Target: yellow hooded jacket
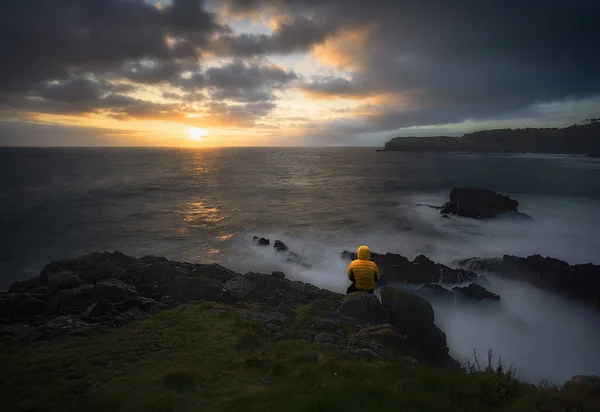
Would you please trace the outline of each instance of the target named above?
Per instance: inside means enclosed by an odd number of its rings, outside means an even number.
[[[348,279],[356,283],[357,289],[364,290],[371,290],[375,288],[375,282],[379,281],[380,277],[379,269],[375,263],[369,260],[370,258],[370,249],[366,246],[361,246],[358,248],[357,255],[358,259],[351,262],[347,272]]]

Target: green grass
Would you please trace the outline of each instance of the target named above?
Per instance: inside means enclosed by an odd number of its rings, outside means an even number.
[[[236,312],[254,310],[257,306],[242,305],[235,307],[212,304],[201,304],[193,306],[182,306],[127,325],[111,332],[47,343],[0,346],[0,387],[2,411],[187,411],[462,411],[599,411],[600,401],[589,394],[570,389],[542,389],[521,383],[512,377],[494,377],[491,370],[468,374],[462,371],[425,366],[411,367],[395,362],[368,362],[350,357],[327,345],[307,342],[303,337],[311,311],[306,308],[297,309],[298,315],[291,328],[275,334],[264,326],[236,316]],[[328,356],[325,362],[316,361],[322,353]],[[226,310],[217,315],[213,309]]]

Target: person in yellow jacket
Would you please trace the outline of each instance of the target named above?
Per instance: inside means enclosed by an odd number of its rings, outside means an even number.
[[[378,267],[374,262],[370,261],[370,249],[366,246],[359,246],[357,253],[357,259],[352,261],[349,266],[347,272],[347,277],[352,283],[347,290],[347,294],[353,292],[362,291],[372,293],[375,287],[375,283],[380,280],[380,275]]]

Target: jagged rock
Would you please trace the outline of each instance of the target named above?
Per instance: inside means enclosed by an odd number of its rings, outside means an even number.
[[[79,286],[85,282],[76,275],[68,272],[64,273],[51,274],[48,279],[48,287],[50,295],[53,295],[59,292],[60,290],[73,288]]]
[[[429,302],[405,289],[389,285],[381,288],[382,305],[390,311],[392,323],[400,333],[406,335],[410,343],[417,347],[422,353],[422,357],[433,363],[456,366],[457,362],[450,357],[445,335],[434,323],[434,311]]]
[[[449,302],[454,301],[455,295],[453,291],[447,289],[443,286],[439,284],[435,283],[429,283],[421,286],[416,292],[419,295],[429,300],[433,299],[438,301]]]
[[[364,323],[371,324],[390,323],[390,315],[387,309],[383,307],[376,295],[362,292],[356,292],[347,295],[338,310],[340,314],[352,317]]]
[[[331,300],[337,304],[341,301],[342,295],[322,289],[320,289],[313,285],[297,281],[291,281],[284,279],[280,279],[266,274],[249,272],[243,275],[243,278],[249,281],[255,287],[246,295],[245,300],[277,305],[281,303],[288,303],[292,306],[295,306],[309,303],[319,299]]]
[[[167,288],[163,288],[163,292],[167,292],[173,298],[178,302],[182,302],[206,300],[217,300],[222,292],[223,290],[223,284],[220,282],[210,278],[188,277],[181,276],[174,279]]]
[[[430,303],[426,300],[403,288],[394,286],[386,286],[381,289],[381,297],[383,306],[389,310],[393,320],[396,319],[397,323],[434,323],[434,311]]]
[[[280,279],[285,279],[285,273],[280,271],[273,271],[271,275],[272,277]]]
[[[275,240],[274,247],[277,252],[284,252],[289,250],[289,249],[286,244],[279,240]]]
[[[118,279],[111,278],[94,284],[92,291],[92,296],[99,298],[104,298],[114,302],[123,300],[129,297],[138,296],[138,292],[135,287],[129,285]]]
[[[476,271],[487,271],[506,278],[524,281],[541,288],[549,290],[571,299],[575,299],[593,305],[600,310],[600,266],[589,263],[572,265],[560,260],[538,255],[532,255],[525,258],[505,255],[501,258],[474,258],[455,261],[457,265]]]
[[[45,310],[47,306],[47,302],[41,299],[40,296],[28,293],[0,293],[0,314],[8,320],[15,321],[20,319],[27,318],[41,311]]]
[[[424,255],[417,256],[412,262],[402,255],[391,253],[382,254],[371,252],[371,260],[377,264],[380,270],[381,276],[380,284],[384,285],[397,282],[406,283],[422,284],[429,283],[440,283],[455,284],[470,281],[477,278],[477,274],[467,270],[461,269],[454,269],[444,265],[436,263],[432,261]],[[352,260],[356,259],[356,254],[345,250],[342,254],[342,258],[348,260]]]
[[[192,277],[199,277],[208,278],[222,282],[225,282],[232,279],[240,274],[233,271],[218,264],[195,264],[192,271],[187,274],[187,276]]]
[[[287,263],[293,263],[298,264],[302,263],[302,260],[300,256],[296,252],[290,251],[286,260]]]
[[[49,305],[50,310],[58,314],[80,314],[91,304],[93,285],[85,284],[75,288],[62,290],[51,298]]]
[[[236,299],[242,299],[249,295],[255,288],[255,285],[249,280],[241,276],[240,276],[226,282],[223,291],[231,296]]]
[[[151,282],[164,282],[173,279],[181,274],[180,272],[167,261],[160,260],[153,256],[146,256],[140,260],[146,263],[146,265],[140,266],[135,272],[136,285],[139,284]]]
[[[483,287],[474,283],[472,283],[465,287],[461,287],[457,286],[453,288],[453,290],[468,298],[480,301],[488,300],[489,301],[500,301],[500,296],[489,291]]]
[[[454,215],[477,219],[486,219],[498,217],[499,214],[510,212],[516,213],[519,203],[515,200],[490,190],[473,188],[455,188],[450,192],[449,201],[440,209],[440,214],[445,215]]]
[[[270,240],[263,237],[259,237],[255,236],[254,235],[253,240],[257,240],[257,246],[266,246],[270,245]]]

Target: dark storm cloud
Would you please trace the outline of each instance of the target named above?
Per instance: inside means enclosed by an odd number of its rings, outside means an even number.
[[[275,66],[268,66],[256,64],[247,64],[238,60],[230,64],[216,68],[211,68],[205,71],[206,78],[205,86],[212,91],[211,98],[220,100],[223,99],[228,99],[240,102],[248,102],[269,101],[274,99],[273,95],[273,91],[284,87],[298,79],[298,75],[292,70],[288,70]]]
[[[318,23],[314,20],[300,16],[296,16],[291,23],[284,22],[279,25],[272,35],[258,34],[243,34],[239,35],[229,34],[222,35],[215,40],[212,45],[215,52],[222,55],[231,55],[239,57],[253,56],[267,54],[287,54],[300,51],[305,51],[315,44],[322,42],[326,37],[335,31],[335,27],[324,23]]]
[[[116,74],[118,76],[123,77],[134,82],[154,84],[159,83],[166,83],[177,84],[181,82],[181,74],[186,71],[195,72],[201,69],[197,59],[193,60],[192,59],[182,60],[179,59],[169,60],[145,59],[126,62]]]
[[[256,120],[266,116],[276,108],[276,104],[272,102],[257,102],[240,105],[236,104],[229,104],[213,101],[204,106],[205,113],[212,116],[217,119],[223,119],[228,125],[247,126],[255,125]]]
[[[311,82],[306,83],[301,86],[301,90],[317,95],[327,96],[356,97],[364,96],[369,94],[370,90],[360,88],[355,85],[348,79],[331,76],[314,76]]]
[[[600,53],[595,51],[600,45],[600,1],[480,1],[464,0],[449,2],[326,0],[263,0],[257,1],[227,0],[229,10],[246,13],[267,7],[279,9],[283,12],[315,16],[339,31],[368,27],[368,38],[364,48],[349,47],[347,60],[352,60],[352,67],[340,67],[351,71],[351,79],[315,77],[301,88],[316,95],[335,97],[359,97],[388,92],[409,95],[412,106],[409,110],[401,111],[394,107],[386,107],[384,113],[368,118],[366,127],[376,130],[391,129],[410,125],[457,122],[470,118],[500,117],[524,111],[536,103],[569,99],[583,99],[600,94]]]
[[[118,68],[126,61],[147,58],[163,60],[197,56],[196,48],[205,45],[209,36],[219,29],[212,16],[203,9],[201,0],[174,0],[172,4],[159,9],[143,0],[52,0],[28,0],[24,1],[5,1],[0,3],[0,50],[3,62],[0,68],[0,92],[27,90],[37,83],[42,81],[68,78],[74,71],[93,72]],[[181,40],[172,47],[167,44],[167,35]]]

